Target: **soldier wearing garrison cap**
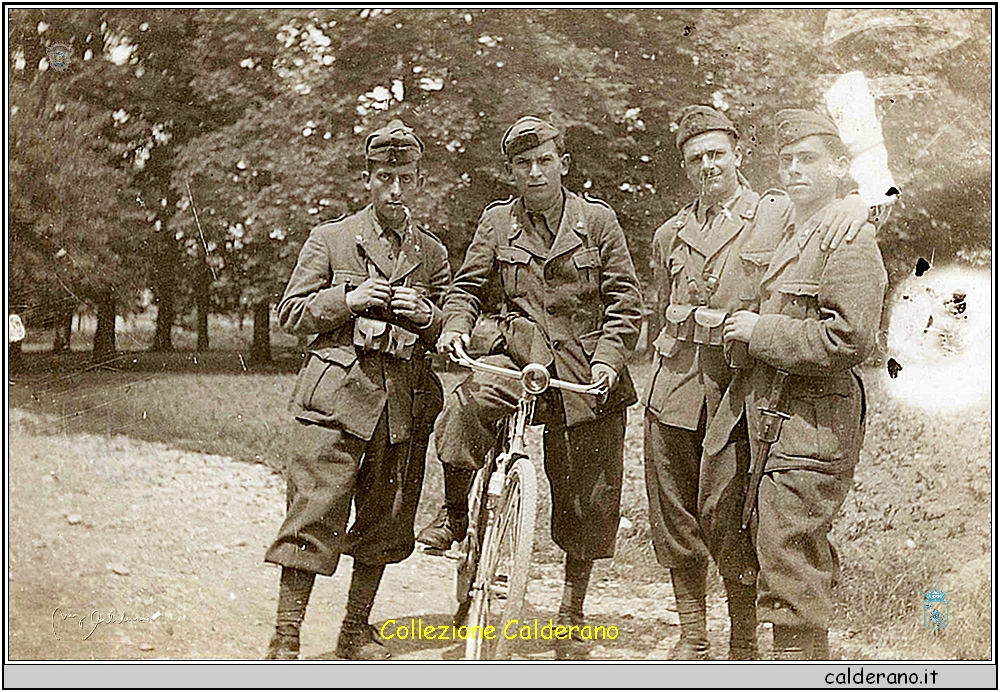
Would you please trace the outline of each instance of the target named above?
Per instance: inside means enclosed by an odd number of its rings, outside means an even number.
[[[389,658],[387,651],[367,621],[386,564],[405,560],[414,547],[413,521],[421,489],[428,438],[444,394],[427,357],[441,331],[442,315],[439,304],[452,278],[444,245],[434,236],[413,222],[407,204],[424,183],[419,166],[425,145],[401,120],[394,120],[365,139],[366,170],[361,173],[370,203],[356,214],[314,227],[306,240],[277,310],[282,329],[297,335],[315,334],[292,394],[291,410],[301,425],[301,452],[286,460],[288,500],[286,517],[264,559],[282,566],[276,629],[265,657],[272,659],[294,659],[299,653],[299,632],[316,574],[333,575],[343,552],[354,557],[345,619],[337,642],[336,655],[350,659]],[[352,500],[356,509],[354,523],[347,529]]]
[[[755,287],[758,314],[741,309],[728,318],[723,329],[726,344],[746,347],[750,361],[733,379],[705,436],[701,491],[703,515],[719,517],[720,509],[742,492],[743,520],[756,551],[749,558],[759,566],[759,612],[762,620],[773,623],[775,659],[830,659],[828,635],[836,557],[827,535],[851,485],[864,433],[864,390],[858,366],[874,351],[887,278],[872,226],[866,224],[854,240],[824,251],[819,223],[838,199],[838,190],[848,171],[846,152],[833,122],[821,114],[799,109],[780,111],[775,118],[780,177],[793,205],[776,228],[756,228],[753,233],[769,239],[779,232],[780,240]]]
[[[401,120],[395,119],[384,127],[371,133],[366,139],[366,159],[371,162],[386,163],[392,166],[398,166],[419,161],[423,154],[424,146],[422,142],[413,132],[412,128],[407,127]]]
[[[438,348],[447,352],[457,340],[466,344],[481,308],[496,307],[502,338],[487,361],[520,368],[530,362],[545,364],[555,378],[580,383],[608,380],[610,393],[603,403],[590,396],[551,390],[539,399],[536,421],[545,424],[545,466],[552,490],[552,532],[554,541],[566,551],[565,590],[557,618],[561,624],[583,625],[583,604],[594,559],[613,557],[619,520],[626,407],[637,400],[625,361],[637,340],[641,317],[641,299],[631,257],[614,211],[603,202],[574,194],[561,185],[570,165],[560,130],[537,117],[524,117],[507,130],[501,142],[506,168],[518,197],[487,206],[444,304],[445,321]],[[509,412],[520,394],[520,384],[475,373],[448,395],[435,430],[435,448],[444,466],[445,502],[436,520],[418,535],[418,540],[442,551],[466,534],[469,484],[493,439],[493,423]],[[587,655],[583,641],[557,640],[556,658],[578,658]],[[503,291],[499,305],[487,307],[487,286],[496,280]]]
[[[670,569],[682,633],[670,656],[676,659],[704,659],[709,657],[705,600],[708,557],[714,557],[725,582],[731,623],[729,659],[756,659],[755,564],[740,557],[753,552],[747,537],[739,529],[736,502],[723,506],[725,521],[703,522],[699,509],[703,498],[700,491],[702,446],[706,428],[717,412],[723,394],[744,354],[723,346],[723,324],[733,311],[756,309],[755,286],[777,244],[790,210],[789,196],[780,191],[754,192],[739,170],[742,154],[737,128],[725,114],[709,106],[695,105],[683,109],[674,139],[682,159],[682,166],[698,197],[655,231],[651,255],[657,299],[656,308],[665,325],[656,339],[653,374],[645,393],[644,456],[652,539],[659,563]],[[859,202],[852,216],[862,222],[868,213]],[[766,231],[751,233],[757,225]]]

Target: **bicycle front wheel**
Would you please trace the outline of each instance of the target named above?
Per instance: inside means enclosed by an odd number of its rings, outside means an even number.
[[[504,660],[510,658],[512,641],[505,638],[504,628],[510,620],[519,619],[525,596],[529,567],[533,548],[537,493],[535,469],[528,458],[516,459],[507,472],[504,486],[496,512],[486,530],[469,613],[469,637],[466,643],[466,658],[476,660]],[[491,639],[486,637],[487,627],[493,627]]]

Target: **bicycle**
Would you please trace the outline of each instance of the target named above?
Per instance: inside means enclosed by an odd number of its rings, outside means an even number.
[[[451,359],[464,367],[521,381],[523,392],[514,410],[502,422],[496,444],[487,456],[487,463],[475,474],[469,496],[469,524],[466,536],[460,544],[456,573],[456,595],[459,605],[455,618],[456,624],[468,620],[465,658],[475,660],[502,660],[510,657],[512,641],[506,638],[503,630],[506,623],[519,618],[525,595],[534,537],[537,491],[535,469],[526,451],[525,437],[526,427],[531,424],[537,398],[551,387],[563,390],[603,397],[608,393],[607,383],[579,384],[553,379],[547,369],[539,364],[528,364],[521,370],[508,369],[477,361],[468,356],[460,344],[456,345]],[[492,637],[484,636],[489,626],[494,628]]]

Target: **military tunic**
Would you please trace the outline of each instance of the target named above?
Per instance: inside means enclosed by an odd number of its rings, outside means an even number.
[[[316,334],[293,389],[291,412],[303,424],[301,453],[294,454],[287,464],[288,514],[265,559],[282,565],[328,575],[335,571],[341,552],[371,564],[397,562],[411,554],[414,545],[413,522],[422,483],[428,436],[443,399],[440,383],[425,355],[440,334],[443,316],[438,306],[452,278],[445,248],[437,238],[413,224],[407,224],[395,253],[384,243],[373,207],[369,206],[352,216],[314,228],[302,249],[278,309],[281,327],[292,334]],[[367,310],[368,325],[385,326],[381,351],[359,346],[355,328],[359,318],[347,305],[345,295],[371,276],[380,276],[395,286],[410,286],[430,301],[433,315],[430,325],[417,325],[382,310]],[[345,531],[353,497],[357,517],[349,532]],[[409,346],[398,351],[387,345],[394,339]]]
[[[717,521],[729,487],[750,468],[748,454],[735,451],[735,430],[745,422],[752,448],[760,420],[759,407],[767,405],[776,368],[789,373],[784,388],[781,408],[790,415],[769,451],[758,496],[758,520],[754,535],[760,572],[758,586],[761,618],[777,625],[827,629],[832,606],[832,573],[835,560],[827,535],[851,484],[864,434],[864,389],[857,367],[873,352],[887,283],[886,274],[872,226],[865,227],[853,242],[839,245],[835,251],[821,251],[821,234],[814,231],[824,209],[802,224],[789,224],[760,284],[760,316],[748,344],[754,367],[738,372],[705,436],[700,510],[707,522]]]
[[[756,286],[787,222],[791,203],[782,191],[769,191],[761,196],[742,184],[735,198],[712,218],[699,200],[689,205],[655,231],[652,249],[655,282],[658,292],[658,309],[666,324],[654,343],[657,353],[652,377],[643,400],[645,407],[644,456],[653,543],[658,560],[663,566],[680,568],[705,563],[721,535],[704,536],[698,521],[698,491],[702,444],[706,425],[713,417],[733,372],[722,344],[721,333],[725,315],[741,309],[756,309]],[[719,564],[724,576],[730,576],[727,564]]]
[[[591,364],[607,363],[620,375],[605,404],[588,395],[550,391],[540,398],[536,419],[546,424],[544,465],[553,489],[552,528],[554,541],[575,557],[590,559],[612,556],[619,519],[625,408],[637,400],[625,360],[638,338],[641,315],[641,296],[628,248],[614,211],[602,202],[580,197],[566,189],[559,228],[549,240],[539,233],[519,198],[492,204],[484,211],[468,252],[444,303],[445,330],[470,333],[493,280],[501,287],[500,326],[503,353],[490,358],[519,368],[531,362],[547,365],[555,378],[575,382],[591,382]],[[479,468],[493,439],[493,423],[510,411],[520,395],[520,383],[474,373],[449,394],[435,429],[436,450],[443,463],[460,468]]]

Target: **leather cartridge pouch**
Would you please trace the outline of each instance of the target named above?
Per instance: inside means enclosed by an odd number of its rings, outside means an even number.
[[[666,334],[679,341],[690,342],[693,337],[693,322],[690,318],[696,306],[688,305],[669,305],[666,310],[665,315],[665,328]]]
[[[727,316],[726,311],[702,306],[695,310],[693,316],[694,325],[693,332],[693,343],[704,345],[719,346],[723,345],[723,333],[724,323]]]
[[[414,348],[418,338],[416,334],[397,325],[391,324],[389,330],[387,344],[385,349],[385,353],[399,359],[406,360],[410,360],[413,354]]]
[[[354,346],[368,351],[383,351],[387,342],[387,333],[390,327],[385,321],[357,315],[354,322],[353,341]]]
[[[353,336],[353,345],[367,351],[379,351],[396,358],[408,360],[412,357],[418,335],[398,325],[388,323],[382,320],[363,316],[355,317]]]

